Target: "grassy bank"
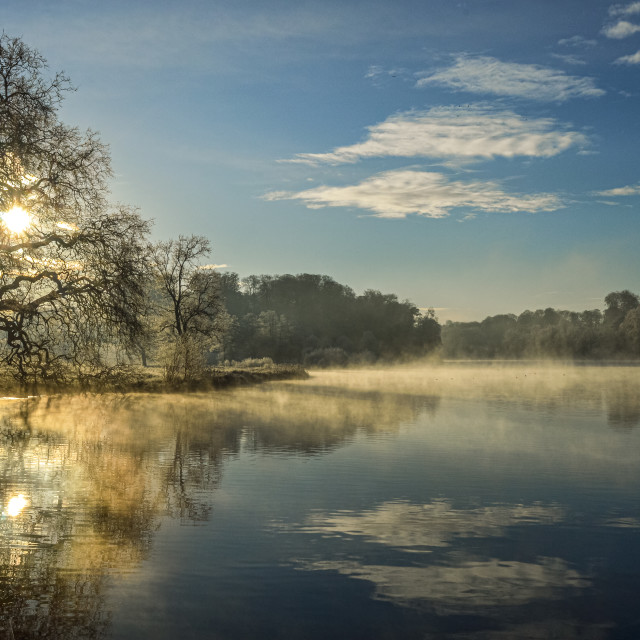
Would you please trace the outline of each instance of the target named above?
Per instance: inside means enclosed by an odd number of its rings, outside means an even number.
[[[92,393],[127,392],[148,393],[204,391],[250,385],[277,380],[300,380],[309,378],[307,371],[300,365],[272,364],[258,366],[240,364],[209,368],[196,378],[169,381],[164,378],[162,367],[130,367],[113,370],[98,377],[89,377],[62,382],[45,382],[21,384],[8,377],[0,378],[0,396],[24,397],[31,395],[41,395],[88,392]]]
[[[270,381],[279,380],[306,379],[310,376],[301,365],[272,364],[267,366],[227,366],[210,368],[203,376],[196,379],[172,381],[167,381],[157,374],[146,375],[133,385],[131,390],[156,392],[169,391],[199,391],[257,384]]]

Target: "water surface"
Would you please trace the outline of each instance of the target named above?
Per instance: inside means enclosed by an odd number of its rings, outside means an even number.
[[[509,367],[461,366],[316,373],[308,381],[275,383],[206,395],[172,396],[148,395],[55,397],[0,401],[0,637],[31,638],[639,638],[637,596],[640,591],[640,369],[632,367],[555,367],[523,364]]]

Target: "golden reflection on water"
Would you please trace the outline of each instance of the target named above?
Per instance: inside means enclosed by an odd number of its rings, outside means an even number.
[[[450,364],[420,366],[412,365],[383,368],[324,370],[313,371],[310,380],[290,382],[291,386],[314,387],[317,391],[334,389],[353,392],[382,391],[391,394],[440,398],[473,399],[492,402],[507,402],[536,410],[543,409],[552,411],[560,407],[575,408],[579,410],[605,410],[611,427],[618,430],[628,430],[640,424],[640,366],[609,365],[597,366],[569,366],[546,361],[537,362],[481,363],[465,362]]]
[[[567,366],[546,362],[515,362],[506,364],[495,363],[491,364],[458,363],[427,366],[401,366],[389,368],[351,369],[312,371],[311,385],[359,390],[374,389],[397,393],[429,395],[445,397],[532,399],[536,398],[570,403],[581,402],[590,398],[595,402],[601,399],[601,392],[609,392],[624,395],[640,385],[640,366]],[[305,384],[302,380],[292,384]]]
[[[114,572],[126,576],[147,558],[152,540],[163,518],[169,517],[194,523],[210,518],[212,492],[220,481],[225,460],[238,454],[242,448],[302,452],[310,456],[338,445],[357,431],[396,430],[401,420],[411,420],[424,405],[435,411],[433,401],[398,399],[375,393],[307,393],[298,389],[269,391],[266,386],[205,395],[122,395],[47,397],[0,401],[0,496],[7,515],[0,524],[0,637],[10,624],[18,637],[102,637],[108,630],[108,613],[104,608],[105,595]],[[242,439],[245,425],[251,425],[253,437]]]

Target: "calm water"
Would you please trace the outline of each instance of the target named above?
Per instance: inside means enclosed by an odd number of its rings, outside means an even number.
[[[287,638],[454,638],[475,639],[537,638],[640,638],[640,367],[551,368],[533,364],[502,368],[467,366],[364,372],[322,372],[307,381],[270,384],[211,395],[74,397],[0,401],[0,638]]]

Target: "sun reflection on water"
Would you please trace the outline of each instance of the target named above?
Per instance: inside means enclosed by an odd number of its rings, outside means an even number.
[[[19,515],[27,505],[27,501],[23,494],[18,495],[13,497],[8,502],[6,510],[6,514],[11,517],[15,517]]]

